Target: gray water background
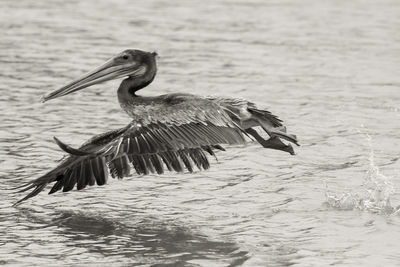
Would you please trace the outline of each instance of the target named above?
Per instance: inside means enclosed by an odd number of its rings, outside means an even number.
[[[400,178],[400,110],[400,2],[395,0],[283,1],[242,0],[232,1],[126,1],[56,1],[0,0],[0,178],[0,264],[9,266],[104,265],[124,266],[400,266],[400,221],[398,213]],[[255,142],[243,147],[230,147],[208,171],[182,175],[173,173],[128,178],[121,181],[110,180],[107,186],[51,195],[44,193],[15,208],[10,205],[23,196],[6,189],[37,177],[53,167],[63,155],[52,140],[53,135],[74,146],[99,133],[126,125],[130,118],[120,110],[116,97],[117,80],[44,104],[40,102],[40,96],[61,86],[128,47],[159,52],[159,72],[153,84],[140,93],[150,95],[179,92],[247,98],[284,119],[290,132],[297,134],[301,144],[296,156],[262,148]]]

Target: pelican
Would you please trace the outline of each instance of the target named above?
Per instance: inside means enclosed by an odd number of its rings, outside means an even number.
[[[242,144],[246,142],[244,136],[252,137],[265,148],[275,149],[294,154],[293,146],[285,144],[282,139],[298,145],[296,135],[286,133],[286,128],[278,117],[265,110],[258,109],[254,103],[242,99],[198,96],[193,94],[177,93],[155,96],[140,96],[136,93],[147,86],[154,80],[157,70],[156,53],[130,49],[116,55],[97,68],[63,87],[44,96],[43,102],[48,101],[109,80],[124,78],[118,89],[118,99],[121,107],[133,120],[125,127],[94,136],[78,148],[73,148],[54,137],[55,143],[69,155],[56,167],[42,176],[18,187],[19,192],[31,191],[14,205],[16,205],[40,193],[49,184],[53,184],[49,194],[59,191],[67,192],[76,187],[78,191],[89,185],[105,185],[109,172],[112,177],[121,179],[130,175],[132,166],[138,175],[146,175],[150,173],[162,174],[166,170],[180,172],[209,169],[210,165],[207,155],[215,156],[215,151],[220,150],[225,151],[222,145]],[[264,139],[254,128],[258,126],[268,134],[269,139]]]

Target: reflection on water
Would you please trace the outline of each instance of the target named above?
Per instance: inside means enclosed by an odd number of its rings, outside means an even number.
[[[399,116],[400,91],[399,54],[399,3],[394,0],[317,1],[211,0],[176,1],[154,0],[135,2],[124,0],[52,1],[2,0],[0,22],[0,61],[3,65],[0,77],[0,264],[15,266],[73,266],[77,265],[148,266],[392,266],[400,266],[399,245],[400,235],[398,207],[400,203]],[[56,165],[62,154],[52,140],[55,135],[75,148],[93,135],[126,125],[130,119],[120,110],[116,96],[117,81],[106,83],[52,102],[40,103],[40,96],[62,86],[127,47],[159,52],[159,71],[154,83],[139,93],[151,95],[179,92],[247,98],[266,108],[284,120],[291,132],[297,134],[302,145],[293,158],[279,151],[267,150],[254,143],[241,147],[228,147],[226,152],[218,154],[218,162],[212,159],[212,168],[208,171],[185,175],[171,173],[160,176],[132,177],[119,181],[110,180],[107,186],[95,186],[78,192],[42,194],[16,208],[10,207],[21,195],[11,194],[9,188],[37,177]],[[373,141],[370,146],[361,131],[369,134]]]
[[[213,240],[200,232],[176,220],[164,220],[154,217],[135,216],[128,220],[129,224],[122,223],[115,219],[104,217],[105,214],[86,212],[62,211],[44,215],[36,211],[20,208],[20,220],[32,224],[23,231],[32,232],[36,231],[47,232],[62,237],[65,250],[71,255],[79,255],[83,264],[86,260],[84,254],[97,255],[109,259],[125,258],[137,264],[150,264],[154,266],[184,266],[185,262],[195,264],[199,263],[204,264],[216,262],[226,266],[239,266],[248,259],[248,252],[241,250],[239,246],[233,242]],[[43,252],[43,256],[57,256]]]

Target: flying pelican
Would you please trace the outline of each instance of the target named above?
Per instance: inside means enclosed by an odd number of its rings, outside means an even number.
[[[118,54],[107,61],[101,66],[59,89],[54,91],[43,97],[43,102],[60,97],[96,84],[115,79],[124,78],[118,89],[118,99],[121,107],[133,120],[125,127],[94,136],[77,149],[70,147],[54,137],[55,141],[62,150],[68,153],[67,157],[55,168],[42,176],[19,187],[19,193],[32,189],[30,193],[16,203],[17,204],[38,194],[49,184],[53,184],[49,195],[62,189],[65,193],[75,187],[79,190],[96,183],[100,186],[106,183],[109,171],[112,177],[122,178],[130,175],[131,164],[138,175],[145,175],[151,173],[163,174],[165,168],[171,171],[182,172],[186,171],[193,172],[195,166],[200,170],[209,168],[209,162],[206,153],[215,156],[214,150],[225,150],[221,144],[245,144],[244,135],[254,137],[263,147],[285,151],[293,155],[294,151],[291,145],[283,143],[281,138],[298,145],[296,136],[288,133],[278,117],[265,110],[258,109],[255,104],[245,100],[230,98],[206,97],[181,93],[166,94],[154,97],[139,96],[135,93],[150,84],[156,76],[156,53],[128,49]],[[266,141],[253,127],[259,126],[270,136]]]

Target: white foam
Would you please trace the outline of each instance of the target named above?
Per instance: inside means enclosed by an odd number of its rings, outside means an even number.
[[[381,173],[379,167],[375,164],[374,153],[371,143],[371,138],[368,134],[366,136],[370,149],[369,162],[369,166],[364,176],[362,185],[349,192],[341,193],[338,194],[329,192],[327,186],[325,192],[328,205],[334,208],[342,210],[359,210],[392,216],[400,213],[400,206],[393,207],[389,198],[396,192],[390,178]]]

